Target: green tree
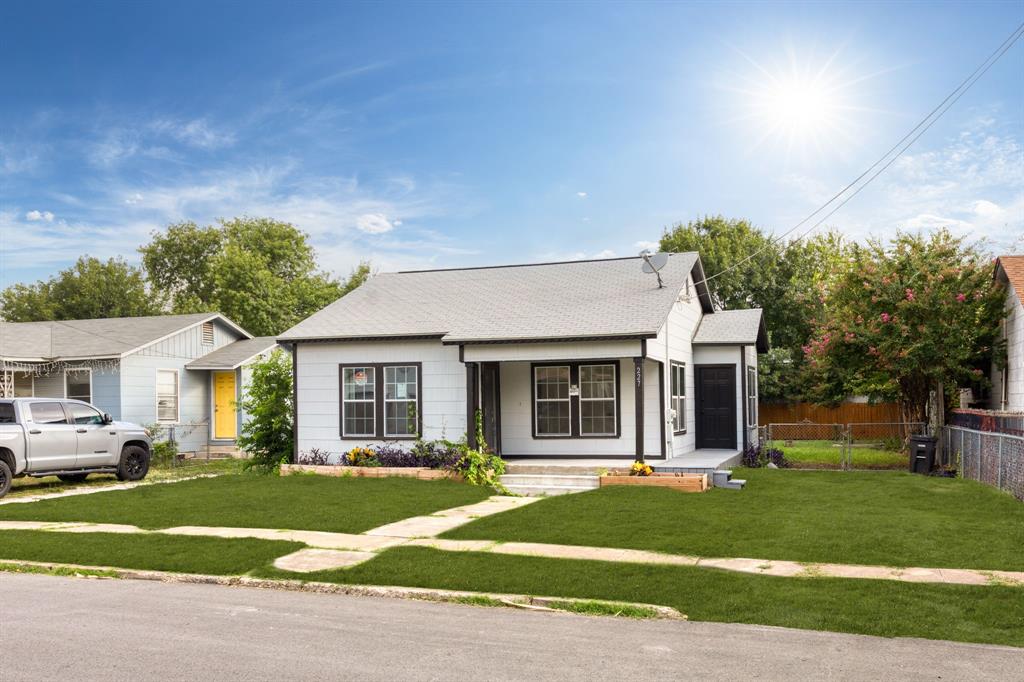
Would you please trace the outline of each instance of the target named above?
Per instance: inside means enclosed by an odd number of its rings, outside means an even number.
[[[190,222],[171,225],[163,233],[155,233],[150,243],[140,248],[146,270],[154,286],[168,296],[176,313],[215,310],[223,313],[256,335],[278,334],[360,285],[370,273],[369,264],[361,263],[344,283],[318,270],[315,252],[306,235],[291,224],[267,218],[243,218],[219,221],[218,225],[202,227]]]
[[[246,388],[246,399],[241,403],[249,418],[243,426],[238,445],[250,456],[245,461],[245,468],[267,473],[277,471],[281,464],[288,461],[293,451],[293,384],[291,360],[287,353],[276,349],[267,359],[251,364],[251,379]]]
[[[804,350],[812,368],[825,385],[840,380],[847,392],[878,397],[895,397],[900,402],[906,421],[926,421],[929,395],[941,383],[948,387],[984,382],[982,367],[998,355],[997,338],[1005,294],[993,285],[991,263],[976,248],[942,229],[927,236],[898,232],[888,245],[873,239],[866,247],[856,249],[851,268],[837,281],[826,302],[827,315]]]
[[[5,320],[15,322],[145,316],[160,314],[162,310],[162,298],[149,291],[142,271],[120,259],[101,260],[83,255],[74,265],[45,280],[30,284],[14,284],[0,292],[0,309]]]

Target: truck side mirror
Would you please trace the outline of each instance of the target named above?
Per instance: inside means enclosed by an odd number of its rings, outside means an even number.
[[[108,425],[113,423],[113,419],[111,415],[108,413],[104,413],[103,416],[103,423],[104,425]]]

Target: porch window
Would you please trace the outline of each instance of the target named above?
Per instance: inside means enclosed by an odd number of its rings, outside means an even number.
[[[616,434],[616,382],[615,365],[583,365],[579,366],[580,394],[580,435],[585,436],[607,436]]]
[[[535,366],[534,375],[536,436],[571,436],[570,371],[570,366]]]
[[[367,436],[372,437],[376,435],[376,368],[373,366],[343,367],[342,421],[343,425],[342,436]]]
[[[673,435],[685,434],[687,429],[686,420],[686,363],[671,362],[671,407],[674,411],[673,422]]]
[[[384,433],[385,437],[396,436],[417,436],[417,424],[418,366],[384,366],[385,389],[384,400],[385,405],[384,422]]]
[[[65,397],[69,399],[74,399],[86,402],[91,402],[92,395],[91,376],[91,369],[87,367],[83,368],[70,368],[65,370]]]
[[[0,397],[6,398],[19,397],[33,397],[34,393],[34,381],[32,373],[20,371],[6,370],[0,377],[2,384],[0,393]]]
[[[758,378],[756,367],[747,367],[747,399],[748,403],[747,408],[748,426],[753,427],[758,424],[757,413],[758,405],[757,394],[758,396],[757,385]]]
[[[179,419],[179,383],[177,370],[157,370],[156,377],[156,401],[157,421],[161,423],[177,423]]]

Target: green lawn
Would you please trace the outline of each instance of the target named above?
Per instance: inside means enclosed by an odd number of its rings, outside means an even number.
[[[357,533],[408,517],[427,514],[443,509],[482,501],[492,494],[491,489],[447,480],[423,481],[406,478],[340,478],[311,475],[269,476],[239,474],[161,485],[141,486],[133,489],[15,504],[0,505],[0,520],[76,521],[127,524],[153,529],[187,525],[269,528]]]
[[[393,585],[651,603],[675,607],[692,620],[749,623],[886,636],[917,637],[1024,646],[1024,589],[1013,587],[930,585],[864,580],[809,578],[780,578],[733,573],[711,569],[550,559],[479,553],[445,552],[423,548],[401,547],[388,550],[372,561],[348,569],[303,575],[302,579],[337,583]],[[269,577],[296,577],[269,567],[256,573]]]
[[[33,561],[218,575],[240,575],[269,564],[276,558],[293,552],[305,546],[301,543],[252,539],[230,539],[152,534],[68,533],[41,531],[1,530],[0,535],[0,564],[5,560]]]
[[[237,459],[206,460],[194,459],[180,462],[172,466],[152,467],[144,482],[153,482],[175,480],[209,474],[237,473],[241,471],[243,460]],[[83,483],[66,483],[53,476],[39,478],[25,477],[15,479],[12,483],[12,489],[4,499],[58,492],[85,487],[103,487],[119,483],[115,475],[109,474],[90,475]]]
[[[744,557],[817,562],[1012,570],[1024,570],[1024,505],[1010,496],[973,481],[918,476],[900,472],[858,472],[739,469],[734,476],[748,479],[743,491],[717,489],[694,495],[658,488],[614,486],[583,493],[549,498],[522,508],[477,520],[448,532],[441,537],[634,548],[713,557]]]
[[[840,449],[834,441],[780,441],[773,442],[774,447],[784,452],[786,458],[790,460],[795,468],[819,468],[838,469],[840,465]],[[853,467],[857,469],[906,469],[908,465],[907,454],[900,452],[896,452],[877,447],[854,444],[851,453]]]

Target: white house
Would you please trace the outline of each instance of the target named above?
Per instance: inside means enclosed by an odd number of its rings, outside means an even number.
[[[292,345],[295,376],[296,455],[317,448],[336,457],[351,448],[391,441],[469,437],[472,443],[475,414],[481,412],[487,446],[505,458],[638,458],[684,462],[698,450],[716,453],[718,462],[732,463],[745,445],[756,438],[758,353],[768,350],[761,310],[715,311],[697,253],[671,254],[660,274],[665,286],[660,289],[655,275],[642,272],[640,257],[382,274],[284,333],[277,341]]]
[[[992,394],[990,407],[995,410],[1012,411],[1024,411],[1024,306],[1021,301],[1024,294],[1024,255],[1000,256],[996,262],[995,279],[1006,287],[1006,308],[1001,333],[1006,343],[1007,361],[1005,369],[994,366],[992,373]]]

